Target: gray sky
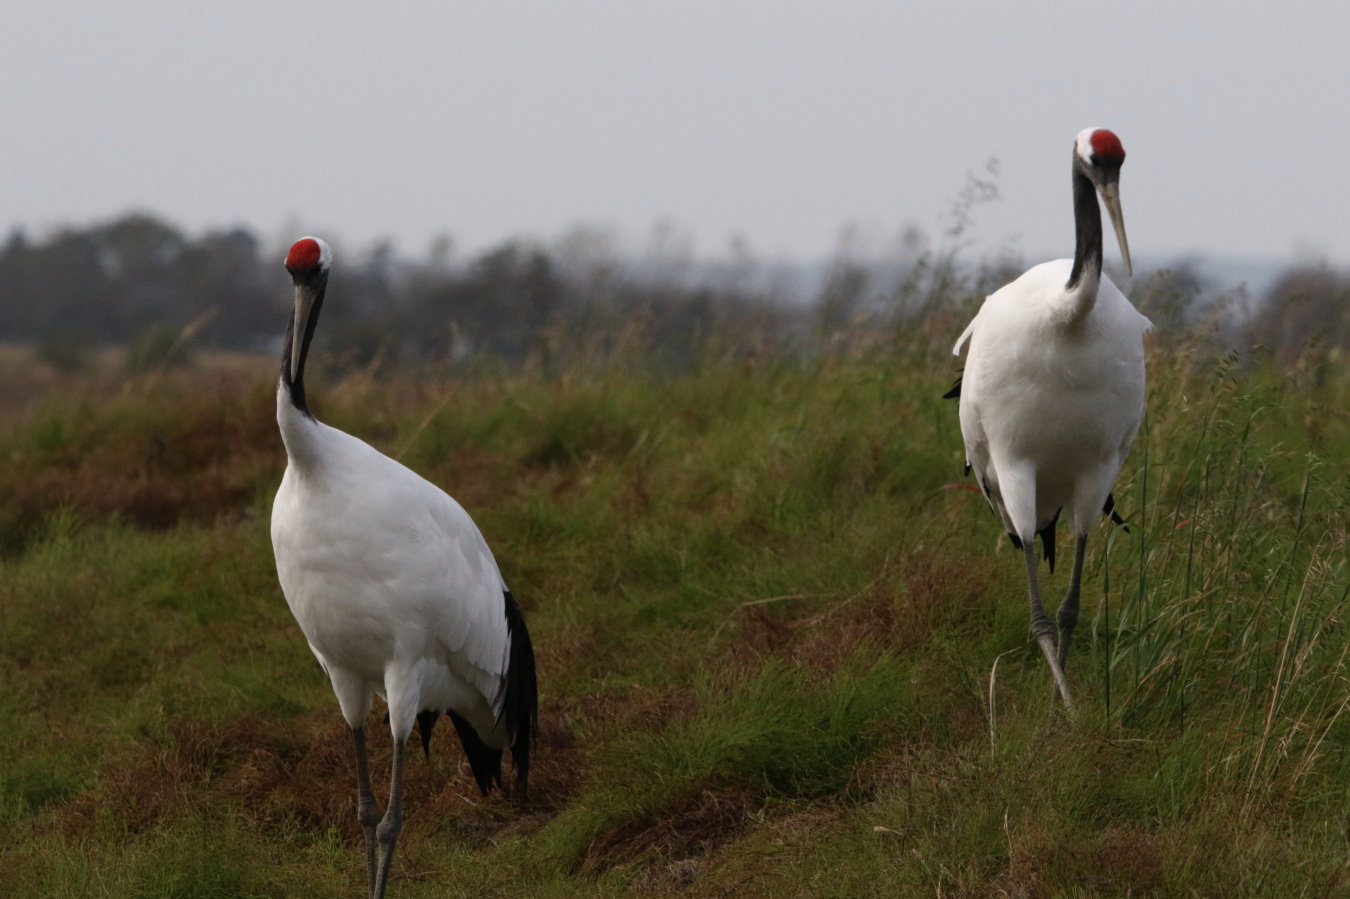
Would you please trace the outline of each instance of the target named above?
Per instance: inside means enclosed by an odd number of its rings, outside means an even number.
[[[1135,256],[1189,252],[1350,263],[1350,115],[1346,115],[1350,5],[1332,0],[1270,4],[1158,2],[793,2],[789,0],[480,2],[71,2],[10,4],[1,34],[0,226],[85,225],[135,208],[154,212],[190,231],[245,223],[276,242],[311,231],[359,248],[387,236],[405,253],[422,253],[436,233],[452,233],[460,252],[474,252],[512,235],[554,238],[577,222],[615,231],[639,247],[663,218],[692,235],[698,255],[717,258],[739,234],[759,257],[827,255],[849,221],[881,244],[912,222],[931,234],[940,230],[969,173],[998,158],[1001,199],[976,211],[973,255],[1009,248],[1030,261],[1072,253],[1069,169],[1073,135],[1088,124],[1116,129],[1127,151],[1121,194]]]

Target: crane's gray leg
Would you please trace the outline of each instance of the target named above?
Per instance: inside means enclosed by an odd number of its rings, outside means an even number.
[[[1059,628],[1058,661],[1062,671],[1065,667],[1070,640],[1079,616],[1080,590],[1087,535],[1083,534],[1077,537],[1075,555],[1068,589],[1057,614]]]
[[[380,820],[380,811],[371,786],[368,769],[368,759],[363,728],[353,728],[358,778],[358,792],[357,815],[364,831],[368,879],[368,895],[374,895],[376,868],[376,827]]]
[[[384,818],[380,822],[376,831],[376,836],[380,846],[380,853],[372,899],[383,899],[386,889],[396,842],[403,823],[402,802],[402,778],[406,739],[406,734],[404,740],[395,739],[394,745],[389,798]]]
[[[1045,612],[1039,593],[1034,546],[1032,540],[1023,540],[1023,547],[1028,579],[1031,620],[1031,631],[1041,648],[1050,666],[1055,683],[1068,710],[1072,713],[1074,709],[1068,685],[1058,660],[1055,644],[1055,629]]]

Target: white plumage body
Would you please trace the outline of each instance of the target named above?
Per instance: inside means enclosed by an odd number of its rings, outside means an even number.
[[[1046,658],[1059,693],[1070,713],[1074,705],[1064,668],[1079,612],[1087,532],[1098,514],[1113,512],[1111,487],[1141,421],[1144,397],[1143,336],[1152,326],[1103,273],[1103,235],[1099,197],[1109,213],[1127,273],[1132,271],[1119,194],[1120,171],[1126,155],[1117,135],[1105,128],[1086,128],[1075,137],[1071,173],[1076,241],[1074,257],[1039,264],[988,297],[952,349],[957,356],[970,343],[963,373],[946,397],[959,397],[959,416],[968,466],[1022,557],[1026,568],[1031,631]],[[1033,540],[1039,533],[1048,565],[1054,569],[1056,522],[1066,509],[1076,538],[1072,572],[1054,624],[1045,613],[1038,582]]]
[[[1108,277],[1084,280],[1074,291],[1065,288],[1074,261],[1063,259],[1039,264],[988,297],[953,349],[957,355],[970,342],[960,390],[959,416],[968,462],[1008,531],[1028,542],[1063,509],[1069,514],[1074,532],[1083,534],[1100,513],[1142,418],[1144,394],[1143,334],[1152,327]]]
[[[323,424],[294,409],[283,386],[278,392],[278,419],[289,461],[274,503],[271,532],[280,583],[287,602],[317,658],[329,675],[347,724],[356,729],[364,722],[375,694],[387,699],[394,738],[407,739],[419,710],[453,710],[470,722],[489,746],[504,748],[509,738],[500,720],[510,645],[501,574],[481,533],[461,506],[440,489],[357,438]]]
[[[441,712],[450,717],[483,795],[501,782],[502,751],[510,747],[519,802],[526,801],[530,751],[537,728],[537,686],[533,648],[523,615],[506,588],[486,542],[466,511],[443,491],[359,439],[321,423],[309,411],[304,384],[305,364],[325,298],[333,256],[326,241],[306,236],[292,244],[284,262],[294,287],[294,305],[282,351],[276,416],[289,461],[273,505],[271,533],[279,581],[287,603],[330,681],[353,737],[357,776],[357,817],[364,831],[368,898],[384,899],[403,816],[403,774],[406,745],[415,722],[425,751]],[[364,724],[376,695],[386,698],[393,744],[388,801],[382,813],[371,785]]]

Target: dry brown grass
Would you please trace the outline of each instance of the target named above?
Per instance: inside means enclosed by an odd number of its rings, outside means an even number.
[[[703,788],[684,794],[663,807],[659,814],[631,819],[603,833],[587,847],[582,860],[582,870],[592,874],[604,870],[621,869],[640,863],[650,871],[660,872],[658,880],[675,871],[687,884],[691,870],[685,862],[712,853],[753,823],[753,814],[762,805],[763,797],[756,791],[745,788],[721,789]]]
[[[275,471],[282,456],[265,379],[228,365],[194,377],[159,378],[153,375],[127,380],[96,378],[68,385],[62,377],[35,389],[7,421],[0,438],[10,443],[8,463],[0,473],[0,493],[5,499],[0,543],[16,546],[55,508],[66,507],[96,517],[115,515],[138,527],[164,529],[184,520],[211,521],[222,515],[238,515],[258,488]]]

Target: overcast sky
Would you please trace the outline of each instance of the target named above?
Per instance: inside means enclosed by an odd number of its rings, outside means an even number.
[[[23,226],[36,237],[61,224],[86,225],[138,208],[193,232],[242,223],[277,243],[310,231],[358,248],[387,236],[406,254],[421,254],[436,234],[449,232],[465,254],[518,234],[550,239],[577,223],[613,230],[639,245],[664,218],[691,234],[698,255],[717,258],[738,235],[759,258],[828,255],[848,222],[882,243],[912,222],[931,234],[941,229],[969,174],[998,159],[1000,199],[975,211],[974,254],[1008,248],[1029,261],[1072,253],[1069,169],[1073,135],[1088,124],[1117,130],[1127,151],[1121,198],[1135,256],[1199,253],[1350,263],[1350,50],[1350,3],[1067,2],[929,3],[769,0],[554,2],[188,2],[10,4],[0,33],[0,226]]]

